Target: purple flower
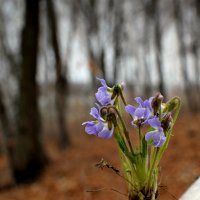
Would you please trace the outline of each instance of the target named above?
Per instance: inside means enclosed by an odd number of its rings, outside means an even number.
[[[110,104],[112,105],[114,102],[114,98],[112,101],[111,96],[112,98],[112,92],[108,90],[110,90],[112,89],[108,87],[105,80],[103,79],[96,78],[101,81],[102,86],[99,88],[98,89],[97,93],[95,95],[98,102],[101,103],[102,107],[103,106]]]
[[[148,110],[150,111],[148,112],[152,112],[153,110],[151,104],[152,101],[154,97],[151,97],[147,100],[143,101],[140,97],[136,97],[135,99],[136,101],[139,105],[139,107],[143,107],[147,109]]]
[[[125,108],[126,112],[127,112],[132,116],[133,120],[131,123],[134,127],[138,127],[144,124],[147,124],[148,120],[148,119],[152,117],[152,113],[153,109],[152,110],[151,102],[153,98],[154,97],[149,98],[149,100],[147,100],[143,101],[140,97],[137,97],[135,98],[136,102],[140,105],[137,108],[131,105],[127,105]]]
[[[151,139],[153,139],[153,144],[155,147],[159,147],[163,145],[166,139],[165,135],[164,134],[162,126],[161,128],[161,123],[157,117],[153,118],[148,120],[149,125],[153,127],[156,130],[148,132],[145,136],[145,140],[148,141]]]
[[[83,123],[82,125],[86,125],[85,130],[85,132],[91,135],[95,135],[99,137],[106,138],[111,138],[113,134],[114,130],[114,129],[113,125],[111,129],[108,128],[108,122],[105,121],[100,115],[99,110],[100,108],[96,109],[98,108],[92,107],[91,110],[90,114],[97,120],[93,121],[88,121]]]

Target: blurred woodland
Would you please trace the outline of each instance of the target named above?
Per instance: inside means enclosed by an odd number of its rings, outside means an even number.
[[[0,180],[0,188],[13,186],[17,184],[35,180],[49,162],[46,144],[51,139],[56,142],[60,151],[64,150],[72,143],[70,138],[72,134],[77,134],[71,129],[72,125],[81,127],[81,122],[86,120],[86,115],[94,101],[93,94],[97,87],[96,77],[102,77],[111,85],[119,81],[125,81],[127,90],[126,94],[131,96],[140,95],[147,98],[159,91],[166,97],[170,97],[175,94],[181,96],[184,109],[192,113],[199,113],[200,107],[200,0],[64,0],[0,0],[0,144],[0,159],[4,161],[4,171],[0,171],[5,177]]]

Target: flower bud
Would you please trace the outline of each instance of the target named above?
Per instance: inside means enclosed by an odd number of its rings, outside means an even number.
[[[151,104],[154,112],[154,115],[156,115],[159,110],[163,100],[163,97],[159,92],[153,99]]]
[[[177,108],[178,104],[180,103],[180,99],[177,97],[175,97],[173,98],[167,102],[163,111],[165,113],[166,112],[170,112]]]
[[[167,113],[163,118],[161,122],[161,125],[164,131],[165,131],[170,128],[171,128],[172,118],[171,113]]]
[[[100,114],[103,119],[105,119],[107,114],[107,108],[103,108],[100,110]]]
[[[107,115],[108,129],[111,130],[113,126],[114,123],[115,128],[117,126],[117,122],[116,117],[114,113],[110,113]]]

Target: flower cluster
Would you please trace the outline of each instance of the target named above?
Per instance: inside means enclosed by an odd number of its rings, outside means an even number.
[[[164,134],[163,129],[161,126],[161,122],[160,122],[158,117],[153,115],[152,101],[154,98],[155,97],[151,97],[147,100],[144,101],[139,97],[134,98],[139,105],[138,107],[135,107],[131,105],[127,105],[125,108],[127,113],[129,113],[132,117],[133,121],[130,123],[135,127],[140,127],[146,124],[150,125],[150,126],[156,130],[152,131],[151,131],[147,133],[145,137],[146,141],[148,141],[151,139],[153,139],[153,145],[156,147],[160,147],[165,142],[166,138]]]
[[[95,94],[97,101],[102,105],[96,104],[98,108],[98,109],[94,107],[92,108],[90,114],[97,120],[93,121],[88,121],[83,123],[82,125],[86,125],[85,129],[86,133],[91,134],[93,134],[99,137],[106,138],[111,138],[113,134],[114,130],[114,126],[112,125],[108,125],[113,123],[109,121],[109,112],[103,113],[102,111],[103,106],[113,105],[118,95],[114,87],[112,88],[108,87],[104,79],[101,79],[97,78],[101,83],[102,86],[98,88],[98,90],[96,94]]]
[[[107,121],[101,117],[100,112],[100,108],[98,104],[97,105],[98,109],[95,107],[91,108],[91,112],[89,113],[97,120],[93,121],[88,121],[83,123],[83,125],[86,125],[85,130],[88,134],[93,134],[99,137],[106,138],[111,138],[113,134],[114,128],[112,125],[111,128],[108,126],[108,121]]]
[[[132,118],[132,122],[131,123],[133,127],[138,128],[142,127],[143,125],[147,125],[151,126],[154,130],[147,133],[145,136],[146,141],[153,140],[152,144],[156,147],[159,147],[165,143],[166,137],[163,130],[161,123],[158,116],[156,111],[155,113],[155,109],[161,105],[162,101],[158,101],[163,98],[160,94],[154,97],[151,97],[147,100],[143,101],[140,97],[136,97],[135,100],[138,104],[137,108],[131,105],[126,105],[125,108],[126,112],[130,114]],[[101,105],[96,104],[97,108],[93,107],[90,113],[95,119],[95,121],[87,121],[82,124],[87,126],[85,128],[86,133],[95,135],[99,137],[106,138],[111,138],[113,134],[114,130],[114,126],[108,127],[108,121],[106,120],[107,116],[102,117],[101,108],[104,106],[114,105],[115,101],[118,96],[115,92],[113,88],[108,87],[105,80],[97,78],[101,83],[102,86],[98,88],[98,90],[95,95],[97,100]],[[156,107],[154,110],[152,106]]]
[[[158,165],[169,142],[173,126],[177,118],[180,108],[180,100],[177,96],[173,98],[166,103],[163,103],[163,97],[160,93],[155,96],[145,100],[139,97],[135,97],[136,105],[127,104],[123,94],[124,84],[118,84],[111,88],[107,85],[105,80],[97,78],[100,81],[101,85],[95,94],[97,102],[96,107],[91,108],[90,115],[95,119],[92,121],[86,121],[81,125],[85,125],[85,132],[90,135],[95,135],[102,138],[110,138],[114,135],[120,151],[120,156],[126,180],[129,185],[129,199],[148,199],[155,200],[155,198],[157,187]],[[139,139],[139,143],[135,146],[133,146],[134,141],[132,141],[122,117],[122,103],[124,104],[124,108],[131,118],[131,124],[137,131]],[[147,130],[147,132],[143,134],[143,130]]]

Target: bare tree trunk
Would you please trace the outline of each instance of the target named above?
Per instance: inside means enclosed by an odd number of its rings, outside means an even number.
[[[103,47],[101,50],[100,57],[100,61],[99,61],[102,73],[104,79],[106,80],[107,79],[106,76],[106,72],[105,59],[105,53]]]
[[[200,65],[199,61],[200,41],[200,1],[196,0],[195,2],[195,6],[197,17],[197,30],[196,27],[192,28],[195,29],[195,30],[193,34],[196,34],[193,37],[192,51],[195,62],[195,83],[196,81],[195,86],[196,90],[195,92],[196,102],[198,109],[197,109],[199,112],[200,108],[199,102],[200,96]]]
[[[25,4],[25,21],[21,37],[22,37],[21,44],[21,62],[20,66],[21,70],[19,82],[18,117],[17,115],[18,123],[18,131],[16,139],[16,146],[13,157],[14,175],[17,182],[29,181],[35,179],[39,174],[43,168],[46,162],[46,158],[41,142],[41,125],[39,109],[38,104],[38,88],[36,79],[37,67],[38,40],[39,36],[39,1],[31,0],[24,0]]]
[[[199,101],[200,97],[200,87],[199,83],[200,69],[199,63],[198,46],[198,42],[199,41],[196,40],[192,41],[191,48],[191,52],[193,56],[194,60],[194,66],[195,70],[194,68],[195,74],[195,84],[194,82],[192,86],[191,84],[192,92],[191,90],[192,95],[193,103],[195,107],[194,106],[193,111],[198,112],[200,109]],[[194,37],[195,39],[195,36]]]
[[[144,0],[143,0],[144,14],[144,19],[143,36],[143,57],[145,72],[145,78],[144,82],[145,82],[144,92],[146,97],[151,96],[152,88],[152,83],[150,71],[151,71],[151,66],[149,57],[150,55],[150,45],[149,41],[150,35],[150,29],[151,17],[150,10],[151,2]]]
[[[195,0],[194,8],[192,9],[195,9],[196,13],[197,20],[197,24],[195,24],[195,27],[193,29],[193,35],[192,48],[191,48],[193,56],[195,60],[195,79],[197,86],[197,90],[200,90],[200,70],[199,59],[200,37],[200,2],[199,0]],[[197,25],[197,29],[196,27]]]
[[[2,51],[7,60],[9,65],[10,65],[11,69],[11,72],[14,72],[14,75],[16,75],[17,68],[18,64],[18,60],[16,55],[11,52],[8,48],[6,44],[6,23],[4,18],[2,14],[2,8],[0,8],[0,43]]]
[[[81,13],[85,19],[86,27],[86,39],[88,52],[89,62],[89,68],[91,73],[92,81],[92,86],[95,86],[96,78],[96,76],[100,73],[105,80],[107,80],[107,78],[105,66],[105,50],[103,46],[99,47],[99,51],[98,55],[97,52],[95,55],[94,51],[92,41],[94,38],[94,36],[96,40],[99,40],[98,35],[99,28],[99,24],[97,12],[97,4],[98,0],[78,0],[80,5],[79,6]],[[92,88],[96,90],[96,87],[94,87]]]
[[[66,110],[66,96],[68,92],[68,84],[65,76],[63,73],[63,67],[59,46],[57,32],[58,32],[56,15],[55,10],[55,5],[53,5],[53,1],[51,0],[47,0],[47,8],[48,12],[49,24],[51,35],[52,45],[55,57],[55,61],[56,79],[56,106],[58,119],[59,129],[60,127],[59,134],[59,145],[61,149],[63,149],[69,145],[69,134],[66,128],[66,120],[65,116]]]
[[[194,60],[195,74],[195,80],[197,88],[199,89],[200,72],[199,60],[198,49],[199,51],[198,42],[199,41],[195,40],[193,42],[192,40],[191,52],[193,56]]]
[[[152,14],[154,22],[154,39],[155,43],[156,59],[156,63],[159,76],[159,80],[158,87],[159,91],[164,95],[162,96],[166,96],[166,90],[164,82],[163,64],[162,55],[162,37],[160,25],[159,4],[158,6],[159,0],[152,0]]]
[[[11,130],[9,121],[5,105],[3,101],[3,96],[1,88],[0,89],[0,119],[2,126],[2,127],[5,137],[11,137],[12,133],[11,135]]]
[[[187,103],[191,111],[195,111],[196,110],[196,106],[195,103],[192,98],[192,90],[190,82],[188,75],[188,71],[187,70],[188,66],[187,61],[187,56],[186,47],[184,42],[184,38],[183,21],[181,8],[181,4],[180,0],[175,0],[173,1],[174,11],[174,17],[175,19],[177,32],[179,44],[179,48],[180,64],[181,62],[183,80],[185,96],[187,101]]]
[[[114,55],[114,71],[113,76],[114,84],[116,84],[118,77],[119,68],[121,55],[122,53],[121,41],[122,39],[121,35],[123,30],[123,27],[122,29],[124,19],[123,18],[123,3],[119,0],[120,1],[115,1],[114,6],[114,10],[115,22],[113,36]]]
[[[1,164],[0,173],[1,178],[0,183],[0,188],[8,187],[13,185],[14,184],[14,180],[12,171],[11,158],[11,154],[13,147],[12,145],[11,147],[11,127],[10,129],[11,124],[9,122],[8,116],[7,114],[5,105],[3,101],[3,95],[0,87],[0,120],[3,134],[0,135],[0,150]],[[9,141],[10,139],[10,143]]]
[[[182,15],[181,11],[180,4],[179,0],[174,0],[174,13],[176,24],[178,37],[179,43],[179,51],[181,62],[183,78],[184,78],[185,88],[187,89],[189,82],[189,80],[187,70],[187,65],[186,52],[186,48],[184,42],[184,35],[183,28]]]

